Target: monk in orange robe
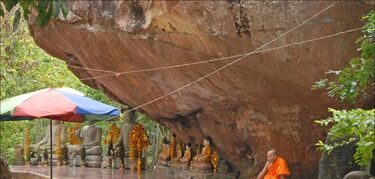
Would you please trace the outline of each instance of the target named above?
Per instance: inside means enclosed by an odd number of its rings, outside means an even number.
[[[264,168],[258,176],[257,179],[286,179],[286,176],[290,175],[290,173],[285,160],[279,156],[277,155],[276,150],[272,149],[267,152],[267,161]]]

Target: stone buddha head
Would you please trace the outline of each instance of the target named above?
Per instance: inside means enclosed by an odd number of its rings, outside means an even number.
[[[190,141],[189,143],[187,143],[185,147],[187,149],[185,150],[190,150],[191,146],[191,145]]]
[[[204,146],[209,146],[211,142],[211,141],[210,137],[205,137],[204,140],[204,144],[203,142]]]
[[[124,115],[124,124],[135,124],[136,122],[136,117],[135,113],[136,115],[135,111],[128,111],[130,112],[125,112]]]

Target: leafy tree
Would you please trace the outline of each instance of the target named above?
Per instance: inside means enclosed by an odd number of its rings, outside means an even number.
[[[122,108],[125,106],[110,99],[100,91],[93,89],[85,85],[69,71],[65,62],[61,60],[52,57],[46,53],[36,45],[27,28],[27,22],[23,19],[19,19],[18,25],[18,29],[14,32],[14,21],[18,21],[15,9],[11,12],[3,11],[4,4],[12,2],[10,1],[1,1],[0,6],[2,19],[0,17],[0,40],[1,44],[0,51],[0,100],[37,90],[50,87],[60,87],[64,86],[73,88],[82,92],[87,96],[96,100]],[[6,159],[9,163],[13,162],[14,145],[18,144],[22,144],[23,138],[23,129],[29,126],[30,130],[31,144],[41,139],[49,122],[48,120],[38,120],[32,121],[0,122],[0,156]],[[154,136],[154,131],[156,123],[143,114],[137,113],[137,120],[145,126],[148,132],[149,136]],[[107,122],[100,122],[96,124],[103,129],[103,138],[107,135],[109,128]],[[40,1],[24,1],[16,1],[22,4],[24,2],[29,5],[34,5],[38,6]],[[114,118],[114,122],[119,126],[121,122]],[[45,7],[49,7],[52,1],[48,1]],[[68,127],[74,127],[69,123],[64,123]],[[12,7],[19,8],[16,2]],[[101,144],[106,152],[107,146]],[[154,157],[155,153],[149,152]]]
[[[24,17],[27,21],[32,9],[35,9],[38,13],[36,20],[36,25],[43,27],[46,25],[51,18],[57,18],[61,12],[65,18],[68,13],[68,5],[66,0],[1,0],[0,9],[0,16],[4,16],[7,10],[9,12],[13,10],[15,11],[15,15],[13,23],[13,29],[15,32],[19,25],[21,17],[21,11]]]
[[[122,105],[113,101],[101,92],[91,88],[80,82],[68,69],[65,62],[52,57],[47,54],[36,45],[29,33],[26,23],[22,18],[19,23],[19,29],[13,32],[12,23],[16,17],[12,13],[6,12],[0,20],[1,27],[0,32],[1,39],[0,56],[0,100],[41,89],[51,87],[60,87],[64,86],[71,87],[83,92],[87,96],[111,105],[122,107]],[[32,143],[40,139],[41,135],[44,135],[45,129],[50,122],[46,120],[34,120],[36,121],[0,122],[0,155],[11,163],[13,160],[14,145],[18,144],[22,144],[23,134],[24,128],[30,127],[30,135]],[[103,123],[100,124],[104,131],[108,131],[107,126]],[[67,126],[71,125],[66,123]],[[35,134],[40,134],[39,136]]]
[[[329,81],[325,79],[318,81],[313,85],[313,89],[329,89],[328,96],[333,97],[338,96],[340,100],[355,103],[360,97],[367,98],[367,92],[370,88],[372,93],[374,86],[374,78],[375,68],[374,63],[375,51],[375,47],[374,43],[375,39],[375,11],[371,10],[363,19],[367,21],[366,25],[362,28],[363,36],[359,38],[357,42],[360,46],[361,56],[350,60],[350,66],[346,67],[341,70],[335,71],[330,71],[330,73],[334,73],[337,77],[337,81]],[[367,165],[374,157],[373,153],[375,149],[375,110],[373,109],[368,110],[362,109],[340,110],[329,109],[329,111],[333,113],[333,116],[326,119],[318,120],[316,122],[324,127],[333,124],[328,133],[331,137],[331,141],[327,143],[320,141],[317,144],[319,149],[329,153],[335,148],[344,145],[352,143],[356,143],[356,151],[354,155],[355,162],[360,165],[363,166]]]
[[[326,119],[320,120],[316,122],[324,126],[333,123],[335,124],[330,130],[328,134],[331,138],[332,143],[325,144],[320,140],[317,145],[324,151],[326,151],[329,153],[335,148],[355,142],[357,146],[356,151],[354,158],[357,163],[361,165],[367,165],[369,161],[373,158],[373,152],[375,148],[375,126],[374,109],[370,110],[357,109],[353,109],[348,111],[344,110],[339,110],[329,109],[329,111],[333,113],[333,116]]]
[[[357,42],[361,46],[358,50],[362,51],[360,57],[354,58],[350,60],[350,66],[346,67],[341,70],[330,71],[327,73],[333,74],[337,77],[337,81],[330,81],[327,79],[322,79],[318,81],[313,85],[313,89],[329,89],[328,96],[333,97],[339,96],[340,101],[347,101],[353,103],[357,101],[358,97],[362,96],[364,98],[368,97],[367,91],[370,86],[374,87],[375,65],[374,61],[375,53],[375,11],[373,10],[366,16],[362,19],[367,21],[362,30],[363,36],[358,39]]]

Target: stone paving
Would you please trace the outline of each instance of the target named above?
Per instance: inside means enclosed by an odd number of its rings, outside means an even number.
[[[141,171],[139,174],[137,171],[115,169],[115,170],[110,169],[92,168],[71,167],[67,167],[61,166],[60,167],[54,166],[53,169],[53,178],[60,179],[71,179],[75,178],[96,179],[140,179],[168,179],[173,177],[163,176],[163,174],[157,174],[152,170]],[[12,173],[14,173],[13,178],[18,179],[37,179],[50,178],[50,168],[46,166],[25,166],[21,165],[19,166],[10,166]]]

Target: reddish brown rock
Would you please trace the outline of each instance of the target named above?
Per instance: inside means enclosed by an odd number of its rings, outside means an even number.
[[[266,151],[271,148],[277,149],[288,162],[294,178],[316,178],[320,153],[316,152],[315,143],[324,137],[324,132],[312,121],[328,116],[327,107],[339,108],[344,106],[327,97],[324,91],[310,91],[311,85],[320,78],[326,78],[324,73],[330,69],[338,69],[344,66],[350,58],[357,55],[355,41],[360,35],[360,31],[297,46],[252,55],[229,67],[176,93],[147,105],[142,106],[140,110],[147,114],[155,120],[173,130],[181,140],[199,144],[204,136],[210,136],[218,150],[241,172],[242,176],[255,176],[264,164]],[[35,27],[34,18],[30,19],[30,28],[36,43],[48,53],[64,60],[71,66],[108,70],[119,72],[145,69],[200,61],[250,52],[289,30],[333,3],[332,1],[310,2],[279,1],[275,2],[249,1],[142,1],[137,3],[104,1],[68,1],[71,11],[67,19],[53,20],[44,28]],[[233,59],[157,71],[116,75],[88,80],[84,79],[105,75],[109,73],[85,69],[69,68],[86,84],[102,90],[116,99],[132,107],[139,106],[175,90],[233,61]],[[269,45],[265,49],[319,37],[363,26],[361,18],[372,6],[361,2],[340,2],[304,25]]]

